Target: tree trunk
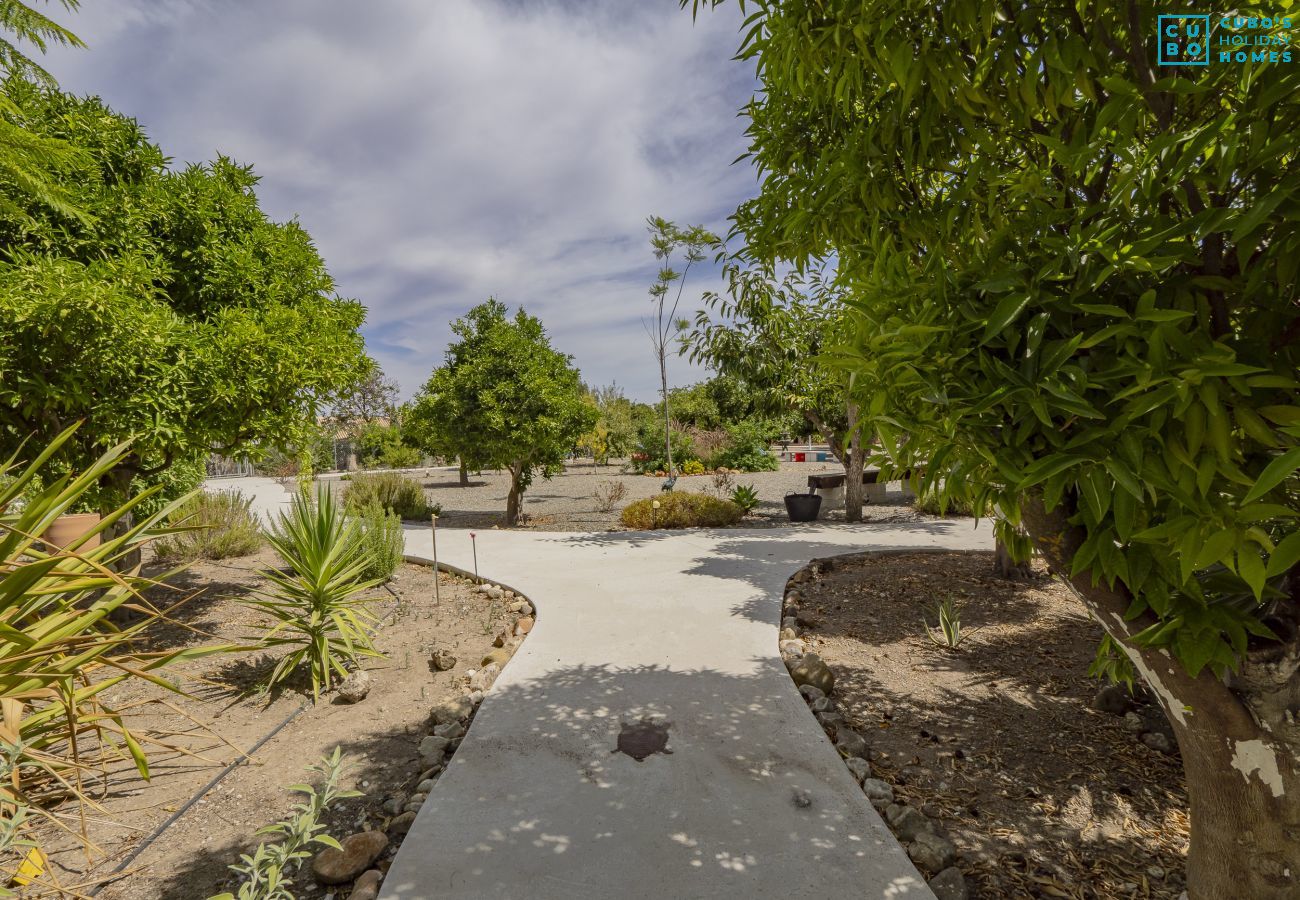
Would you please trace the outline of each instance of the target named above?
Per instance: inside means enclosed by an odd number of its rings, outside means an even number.
[[[858,406],[850,401],[847,405],[847,415],[849,440],[846,445],[844,462],[845,472],[845,508],[846,522],[861,522],[864,491],[863,479],[864,459],[861,443],[861,438],[857,427]]]
[[[511,482],[507,500],[506,525],[512,527],[518,524],[523,491],[520,484],[522,473],[522,464],[512,463],[509,468]]]
[[[461,486],[467,486],[469,483],[469,478],[467,466],[464,458],[459,458],[459,482]]]
[[[1021,563],[1015,561],[1006,545],[1000,539],[995,542],[995,555],[994,570],[995,574],[1002,578],[1017,581],[1026,581],[1030,579],[1031,573],[1031,567],[1028,561]]]
[[[667,474],[670,479],[673,475],[673,463],[671,447],[671,430],[667,380],[666,373],[666,361],[663,348],[659,355],[663,401],[664,405],[665,439]]]
[[[1133,646],[1131,636],[1151,623],[1149,616],[1126,622],[1124,615],[1131,599],[1121,586],[1114,590],[1094,582],[1090,570],[1070,578],[1071,560],[1083,541],[1082,531],[1068,523],[1065,509],[1046,512],[1040,498],[1030,497],[1023,504],[1023,522],[1035,545],[1130,659],[1169,717],[1181,751],[1190,802],[1191,836],[1187,866],[1188,900],[1221,900],[1250,897],[1254,900],[1280,900],[1300,896],[1300,716],[1300,621],[1300,591],[1294,591],[1268,623],[1282,640],[1250,649],[1239,670],[1224,682],[1206,668],[1194,679],[1164,650]]]

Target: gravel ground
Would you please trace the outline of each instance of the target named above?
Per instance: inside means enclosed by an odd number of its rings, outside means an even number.
[[[630,502],[659,494],[664,478],[624,473],[619,465],[595,466],[577,462],[550,480],[536,479],[524,496],[525,529],[555,531],[592,531],[623,530],[618,512]],[[505,472],[472,473],[469,486],[460,486],[456,468],[434,468],[406,473],[421,480],[431,501],[441,505],[440,526],[479,528],[503,527],[509,480]],[[808,474],[843,472],[839,464],[782,462],[780,471],[732,474],[733,485],[754,484],[760,500],[759,506],[741,522],[741,527],[789,527],[783,500],[788,492],[806,492]],[[885,499],[864,506],[864,518],[871,521],[908,521],[923,517],[912,508],[910,496],[902,492],[900,483],[890,483]],[[678,477],[675,490],[699,493],[714,493],[714,475]],[[603,511],[596,494],[618,484],[625,484],[626,494],[608,511]],[[822,521],[844,521],[842,502],[834,510],[824,501],[821,516]]]

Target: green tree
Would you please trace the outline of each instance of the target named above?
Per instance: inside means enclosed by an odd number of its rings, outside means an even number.
[[[765,400],[767,412],[793,411],[825,439],[845,468],[845,510],[847,522],[862,520],[864,456],[859,425],[859,403],[851,391],[853,379],[848,371],[824,364],[823,355],[833,353],[847,335],[848,315],[841,291],[819,271],[792,272],[778,282],[769,267],[732,261],[725,268],[728,293],[707,292],[703,298],[708,309],[697,312],[694,329],[684,336],[691,358],[752,386],[751,396]]]
[[[350,386],[366,371],[359,328],[365,313],[359,303],[336,296],[331,278],[308,235],[296,222],[274,223],[259,209],[252,170],[224,158],[174,171],[134,121],[113,112],[96,98],[77,98],[12,77],[5,87],[31,133],[75,146],[83,161],[74,172],[56,173],[56,186],[88,217],[72,219],[23,192],[4,192],[18,212],[0,211],[0,454],[7,454],[32,435],[45,442],[75,421],[85,421],[54,463],[78,471],[111,446],[131,439],[132,449],[106,478],[104,487],[119,501],[133,478],[153,479],[172,463],[215,451],[229,454],[294,443],[315,425],[317,410],[330,396]]]
[[[759,196],[739,209],[735,222],[756,257],[807,262],[836,253],[856,319],[847,367],[872,387],[868,416],[896,466],[926,466],[925,483],[972,493],[978,509],[1024,525],[1035,548],[1064,576],[1106,632],[1098,667],[1144,677],[1171,720],[1181,750],[1192,806],[1187,890],[1192,899],[1296,897],[1300,886],[1300,530],[1299,307],[1296,303],[1300,240],[1295,134],[1300,128],[1300,70],[1292,65],[1215,60],[1208,68],[1155,68],[1156,8],[1134,2],[1090,7],[868,0],[758,0],[739,57],[758,66],[762,87],[748,108],[750,155],[764,176]],[[1215,18],[1209,46],[1232,31]],[[1274,16],[1295,14],[1289,1],[1268,10]]]
[[[660,373],[666,463],[668,475],[674,474],[671,434],[670,399],[667,372],[667,354],[674,337],[688,324],[678,319],[677,312],[688,275],[692,267],[705,260],[705,250],[718,246],[718,238],[701,226],[693,226],[683,229],[660,217],[650,217],[647,222],[652,250],[660,265],[655,282],[648,291],[656,312],[643,323],[650,338]],[[672,267],[673,257],[680,252],[684,264],[680,272]],[[672,304],[665,316],[665,303],[672,293]],[[676,283],[676,292],[671,290]]]
[[[451,325],[458,338],[447,350],[444,366],[435,370],[408,416],[419,421],[420,434],[431,436],[435,445],[451,448],[471,465],[505,468],[512,479],[507,499],[506,524],[518,525],[522,496],[537,473],[548,478],[562,470],[564,461],[580,437],[596,423],[596,409],[587,403],[578,371],[571,366],[571,358],[553,349],[541,322],[520,309],[510,318],[505,305],[491,298]]]

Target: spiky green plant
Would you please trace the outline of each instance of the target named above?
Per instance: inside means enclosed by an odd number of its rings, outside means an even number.
[[[758,504],[758,496],[754,484],[737,486],[733,491],[730,498],[732,502],[741,508],[743,513],[747,514],[753,510]]]
[[[43,808],[57,799],[70,798],[81,808],[92,803],[82,786],[86,777],[112,760],[129,754],[144,777],[149,776],[145,746],[152,740],[132,733],[119,714],[104,702],[103,694],[126,679],[141,678],[171,690],[179,690],[158,671],[169,663],[231,648],[216,645],[165,652],[142,652],[135,643],[142,632],[167,614],[143,597],[142,589],[160,583],[126,570],[125,561],[152,537],[172,533],[161,524],[180,500],[132,523],[129,515],[156,490],[147,491],[103,517],[97,528],[61,549],[42,540],[57,518],[77,506],[128,451],[125,445],[113,448],[81,474],[51,475],[43,469],[75,430],[75,425],[57,437],[28,463],[19,465],[17,454],[0,464],[0,820],[10,846],[21,846],[27,822],[42,820],[64,829],[63,819],[48,816]],[[130,610],[135,618],[129,626],[114,622],[114,614]]]
[[[359,521],[347,516],[344,509],[325,486],[318,486],[314,498],[305,493],[297,494],[268,536],[269,542],[289,567],[289,571],[265,570],[261,573],[271,584],[270,590],[262,590],[243,602],[270,615],[276,622],[262,637],[263,646],[292,648],[279,662],[268,678],[267,687],[280,683],[304,663],[309,665],[313,700],[317,700],[322,689],[329,690],[334,676],[347,677],[346,664],[357,664],[362,657],[382,656],[372,645],[371,631],[376,619],[363,595],[384,580],[364,577],[374,560]]]
[[[961,609],[950,594],[939,604],[936,611],[938,619],[937,627],[931,627],[928,622],[923,621],[927,635],[932,642],[947,649],[958,650],[962,642],[978,629],[963,630],[961,622]]]
[[[359,516],[370,562],[363,573],[362,577],[389,580],[403,562],[405,545],[401,518],[398,514],[373,503],[360,509]]]
[[[322,776],[322,784],[319,790],[308,784],[289,785],[289,790],[305,795],[305,799],[295,805],[289,818],[259,829],[255,835],[278,835],[283,839],[274,843],[261,842],[252,855],[242,854],[240,863],[228,867],[243,878],[236,893],[224,893],[209,900],[296,900],[292,888],[293,875],[312,854],[312,845],[337,848],[341,847],[335,839],[324,832],[323,813],[336,800],[362,796],[360,791],[338,789],[337,784],[344,769],[340,748],[336,747],[330,756],[307,769]]]

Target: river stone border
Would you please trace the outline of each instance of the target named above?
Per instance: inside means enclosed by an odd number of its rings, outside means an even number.
[[[439,562],[438,567],[462,584],[475,584],[473,591],[486,595],[491,601],[502,603],[511,620],[510,627],[495,638],[493,649],[462,676],[463,693],[434,703],[418,751],[420,761],[406,781],[407,788],[384,798],[380,807],[383,817],[381,827],[339,839],[344,850],[365,844],[368,852],[353,854],[327,848],[313,858],[312,870],[318,882],[327,886],[329,899],[351,882],[348,900],[376,900],[392,861],[425,802],[429,799],[464,739],[483,700],[492,689],[499,674],[535,624],[536,609],[530,599],[505,585],[475,578],[473,574]],[[458,660],[448,648],[434,647],[428,661],[430,672],[442,672],[454,667]],[[407,555],[405,561],[416,565],[433,566],[426,558]]]
[[[866,738],[846,725],[833,700],[835,673],[802,639],[805,620],[801,617],[802,585],[814,583],[835,567],[837,559],[844,557],[883,556],[923,553],[985,554],[989,551],[926,547],[860,551],[811,561],[791,576],[785,587],[778,644],[780,655],[796,686],[829,739],[839,752],[847,768],[919,870],[928,878],[928,885],[938,900],[967,900],[969,894],[962,871],[957,866],[957,850],[936,822],[916,807],[895,802],[892,785],[874,777],[867,757],[870,749]]]

